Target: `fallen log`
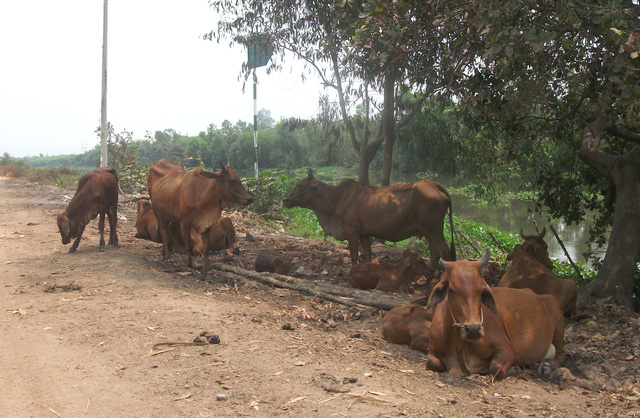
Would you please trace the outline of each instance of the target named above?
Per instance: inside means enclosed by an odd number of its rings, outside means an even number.
[[[322,283],[315,283],[311,281],[273,273],[259,273],[228,265],[213,262],[210,267],[216,271],[216,275],[230,279],[251,280],[281,288],[293,290],[334,302],[349,306],[368,306],[386,310],[409,303],[410,295],[391,295],[375,290],[367,291]]]

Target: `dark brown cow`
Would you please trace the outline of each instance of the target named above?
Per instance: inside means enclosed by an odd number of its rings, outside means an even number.
[[[549,365],[554,368],[560,367],[564,360],[564,319],[558,300],[550,295],[538,295],[529,289],[496,288],[492,290],[480,276],[479,269],[488,262],[489,254],[488,250],[480,261],[441,262],[444,269],[443,276],[431,293],[427,309],[435,308],[430,330],[430,343],[427,368],[440,372],[448,371],[452,375],[468,375],[474,373],[488,373],[498,379],[517,373],[513,366],[521,367],[543,362],[542,372]]]
[[[251,203],[252,199],[245,189],[239,177],[229,166],[224,166],[221,162],[221,170],[216,172],[207,172],[200,167],[186,172],[181,165],[163,159],[151,167],[148,179],[148,187],[163,243],[162,255],[165,259],[170,257],[172,247],[171,242],[172,238],[169,229],[169,223],[179,223],[182,235],[185,239],[187,248],[187,263],[189,267],[193,267],[192,256],[193,245],[190,232],[192,228],[202,237],[203,247],[202,251],[204,263],[202,272],[206,274],[210,268],[208,252],[211,232],[220,218],[223,207],[231,207],[236,204],[247,205]]]
[[[445,188],[438,183],[428,180],[421,180],[417,182],[378,187],[366,185],[351,179],[345,179],[336,185],[330,185],[315,179],[310,168],[307,177],[296,184],[283,201],[284,205],[289,208],[296,206],[313,210],[324,232],[336,239],[348,241],[352,265],[357,263],[359,242],[362,246],[364,262],[371,261],[371,236],[395,242],[412,237],[427,237],[431,254],[431,267],[435,268],[440,257],[447,260],[455,259],[455,248],[448,246],[443,234],[444,215],[449,214],[449,221],[452,229],[451,199]]]
[[[560,279],[552,272],[553,264],[549,257],[547,244],[543,239],[546,232],[546,227],[540,234],[525,236],[521,229],[520,234],[524,242],[515,246],[508,258],[512,260],[511,265],[502,277],[497,286],[515,288],[528,288],[539,294],[550,294],[558,298],[564,314],[569,317],[575,314],[577,299],[577,287],[575,281],[568,279]]]
[[[159,231],[157,219],[153,210],[152,204],[147,198],[140,198],[137,202],[138,206],[135,237],[161,243],[162,241]],[[236,233],[231,219],[227,217],[221,217],[212,230],[210,236],[208,249],[211,251],[226,250],[229,255],[233,254],[235,250]],[[173,243],[177,252],[182,253],[186,253],[186,245],[184,244],[179,227],[175,228],[175,224],[170,224],[169,228],[171,232]],[[202,237],[192,227],[191,232],[191,238],[194,245],[193,255],[202,255]]]
[[[384,339],[393,343],[398,344],[408,345],[413,349],[427,353],[428,349],[431,321],[431,316],[425,308],[415,305],[406,305],[391,309],[382,319],[381,332]]]
[[[72,238],[76,238],[68,252],[75,252],[79,244],[86,225],[100,214],[98,225],[100,233],[99,251],[104,251],[105,245],[104,235],[105,213],[108,218],[110,233],[108,244],[118,246],[117,230],[118,179],[114,169],[109,167],[103,167],[86,174],[79,179],[77,191],[64,212],[57,217],[57,224],[64,245],[68,244]]]
[[[407,250],[400,261],[393,263],[384,263],[374,262],[357,264],[352,266],[350,273],[352,287],[362,289],[375,289],[383,291],[391,291],[400,290],[406,292],[410,292],[409,285],[419,278],[432,272],[422,258],[418,255]]]

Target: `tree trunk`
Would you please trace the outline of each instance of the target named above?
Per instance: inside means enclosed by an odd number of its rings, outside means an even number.
[[[613,165],[611,175],[616,188],[616,196],[612,227],[607,248],[602,266],[593,282],[589,286],[590,293],[599,298],[612,296],[616,302],[633,310],[633,296],[638,258],[640,254],[640,178],[640,147],[636,147],[631,153],[617,158]],[[637,154],[635,159],[629,154]]]
[[[384,140],[382,172],[381,177],[381,185],[386,186],[390,185],[390,181],[393,159],[393,150],[396,139],[395,98],[395,73],[394,69],[387,69],[385,72],[384,87],[384,100],[380,130],[380,135]]]
[[[584,130],[581,155],[586,161],[604,175],[612,180],[616,190],[615,208],[610,236],[602,266],[593,282],[586,286],[592,295],[600,298],[613,297],[616,302],[633,310],[633,297],[635,281],[635,274],[640,253],[640,146],[635,147],[631,152],[621,156],[616,156],[600,151],[600,136],[602,131],[609,129],[613,126],[606,118],[601,116]]]

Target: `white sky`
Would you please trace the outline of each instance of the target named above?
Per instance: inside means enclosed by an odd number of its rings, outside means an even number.
[[[142,139],[146,131],[173,129],[181,134],[196,135],[213,122],[219,128],[223,120],[253,122],[253,93],[251,79],[243,92],[238,76],[247,54],[244,48],[202,40],[202,35],[216,27],[217,16],[206,0],[110,0],[109,4],[107,116],[117,132],[132,131],[135,138]],[[100,124],[103,12],[103,0],[15,0],[0,2],[0,156],[6,152],[15,157],[82,153],[100,143],[95,131]],[[264,67],[258,69],[257,109],[268,109],[276,121],[284,117],[310,118],[315,116],[322,87],[311,77],[302,83],[300,69],[267,75]]]

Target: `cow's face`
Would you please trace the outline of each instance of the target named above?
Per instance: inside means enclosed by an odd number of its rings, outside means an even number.
[[[218,188],[225,204],[233,206],[235,204],[239,204],[245,206],[251,204],[253,200],[249,193],[247,192],[238,175],[232,170],[230,166],[224,166],[221,162],[221,170],[215,173],[213,173],[215,178],[218,183]]]
[[[488,250],[480,260],[476,261],[440,262],[444,270],[443,276],[431,293],[426,310],[432,309],[446,298],[448,306],[446,315],[450,315],[453,322],[452,326],[459,330],[460,336],[463,340],[476,340],[484,336],[483,324],[484,316],[483,304],[493,312],[498,313],[492,291],[480,275],[480,269],[488,262],[489,254]]]
[[[140,198],[137,202],[137,215],[139,219],[146,211],[153,209],[152,208],[151,203],[148,199],[142,198]]]
[[[75,237],[75,222],[68,217],[66,213],[63,213],[57,216],[57,223],[59,231],[61,235],[63,245],[69,244],[70,240]]]
[[[319,182],[313,175],[310,170],[308,177],[298,182],[283,200],[284,206],[288,208],[297,207],[305,207],[316,195],[320,193],[319,186]]]
[[[546,228],[543,228],[542,232],[537,235],[533,235],[525,236],[521,228],[520,234],[524,241],[522,244],[523,250],[533,257],[539,262],[552,270],[555,267],[549,257],[548,246],[543,239],[546,232]]]

